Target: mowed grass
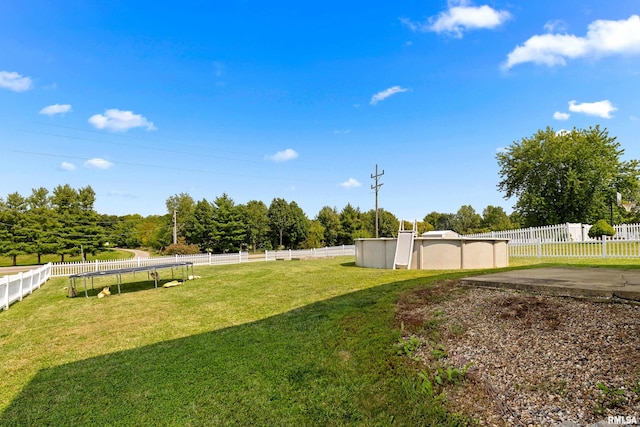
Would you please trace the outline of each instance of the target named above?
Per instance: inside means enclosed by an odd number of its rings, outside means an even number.
[[[67,279],[52,279],[36,292],[0,314],[0,379],[0,426],[83,425],[133,426],[286,425],[466,425],[467,419],[447,412],[440,403],[419,392],[418,369],[408,358],[397,356],[395,345],[402,334],[394,318],[397,299],[408,291],[430,286],[441,279],[453,279],[473,273],[366,269],[355,267],[350,257],[325,260],[276,262],[194,268],[201,278],[176,287],[155,289],[145,274],[125,276],[121,294],[101,299],[94,297],[103,285],[113,284],[114,277],[99,279],[89,297],[66,298]],[[638,267],[637,260],[564,260],[540,264],[540,259],[513,259],[511,264],[518,268],[545,265],[574,265]],[[170,278],[164,270],[163,283]]]
[[[95,255],[89,254],[85,254],[85,261],[93,261],[97,259],[102,261],[107,260],[115,260],[132,258],[134,253],[116,249],[109,249],[100,252]],[[38,257],[34,253],[29,255],[21,255],[17,256],[16,263],[17,266],[26,266],[38,264]],[[51,262],[61,262],[61,258],[60,255],[42,255],[40,261],[41,264],[45,264]],[[13,261],[12,257],[8,257],[0,256],[0,267],[4,267],[13,266]],[[77,255],[69,255],[65,256],[65,262],[78,262],[83,260],[79,254]]]
[[[0,315],[0,348],[2,353],[0,399],[0,426],[48,425],[173,425],[177,426],[246,425],[464,425],[463,419],[415,393],[415,370],[408,359],[396,356],[394,346],[401,334],[394,322],[394,307],[400,293],[458,273],[445,274],[420,271],[395,271],[357,268],[349,257],[326,260],[277,262],[194,268],[201,278],[176,287],[155,289],[144,273],[124,278],[123,293],[102,299],[94,298],[101,286],[115,279],[103,278],[90,293],[91,298],[67,298],[63,287],[69,284],[65,279],[54,279]]]

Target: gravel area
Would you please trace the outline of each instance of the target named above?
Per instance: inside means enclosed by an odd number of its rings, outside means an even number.
[[[507,290],[464,288],[453,281],[407,295],[399,304],[398,319],[405,328],[405,335],[419,336],[424,344],[416,354],[429,369],[441,364],[460,368],[471,363],[466,380],[459,385],[446,387],[447,404],[451,410],[464,413],[478,420],[480,425],[499,426],[545,426],[568,425],[585,426],[604,421],[610,416],[630,416],[640,420],[640,306],[609,301],[598,301],[535,295]],[[437,343],[443,345],[449,355],[443,359],[435,361],[432,350]]]

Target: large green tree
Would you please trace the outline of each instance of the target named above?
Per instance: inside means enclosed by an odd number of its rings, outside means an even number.
[[[340,222],[341,226],[337,244],[342,245],[353,245],[355,238],[364,237],[363,232],[365,228],[362,221],[360,208],[354,207],[349,203],[340,211]]]
[[[515,227],[511,221],[509,217],[502,207],[489,205],[483,210],[483,215],[481,223],[482,227],[490,231],[498,231],[514,229]]]
[[[181,193],[169,197],[166,201],[166,205],[168,214],[168,224],[173,231],[174,225],[175,225],[176,239],[179,236],[184,236],[184,226],[190,218],[195,208],[195,201],[188,193]],[[175,216],[175,224],[174,223],[174,214]]]
[[[461,234],[467,234],[477,232],[481,224],[482,218],[471,205],[463,205],[456,213],[453,218],[451,224],[453,230]]]
[[[497,156],[501,179],[497,188],[505,193],[505,198],[516,198],[515,211],[521,214],[525,226],[535,226],[571,222],[594,223],[597,219],[608,217],[609,209],[617,191],[627,200],[633,200],[638,192],[639,164],[637,160],[621,160],[624,151],[614,137],[610,137],[606,129],[598,127],[557,132],[549,127],[512,144]]]
[[[378,237],[396,237],[398,233],[400,223],[397,217],[391,213],[379,207],[378,216]],[[359,233],[363,237],[375,237],[375,208],[361,214],[361,217],[366,233]]]
[[[204,198],[196,203],[191,215],[187,216],[182,227],[182,231],[185,237],[185,241],[189,244],[197,244],[202,252],[212,252],[214,247],[213,236],[213,216],[214,206]]]
[[[57,246],[57,223],[51,206],[49,192],[46,188],[41,187],[37,189],[32,189],[32,194],[27,197],[28,210],[26,213],[26,220],[30,233],[30,244],[29,252],[37,254],[38,259],[37,263],[41,265],[41,259],[42,255],[55,253]]]
[[[108,242],[110,247],[135,248],[142,246],[142,242],[141,237],[138,232],[138,227],[145,220],[140,214],[130,214],[125,216],[107,215],[101,215],[101,221],[106,233]]]
[[[441,213],[434,211],[424,216],[423,221],[425,224],[425,228],[429,230],[451,230],[453,227],[453,220],[455,215],[451,213]]]
[[[56,234],[57,238],[56,253],[60,255],[63,262],[65,255],[84,253],[89,252],[94,253],[100,250],[105,240],[103,229],[98,223],[99,215],[94,211],[95,192],[89,185],[76,190],[66,184],[64,186],[58,185],[54,190],[50,200],[56,222]]]
[[[296,202],[292,201],[289,205],[291,220],[291,224],[286,233],[289,247],[296,249],[300,247],[302,243],[306,240],[309,229],[309,220],[304,212]]]
[[[137,224],[135,232],[143,247],[149,247],[159,250],[171,244],[172,238],[172,226],[169,219],[170,215],[151,215],[146,217]]]
[[[246,228],[243,222],[242,212],[230,197],[225,192],[223,195],[215,199],[212,221],[212,239],[215,251],[225,253],[230,252],[239,251],[245,239],[246,232]]]
[[[28,253],[31,250],[29,237],[30,233],[26,220],[27,202],[25,198],[15,191],[7,196],[6,201],[0,200],[0,254],[11,257],[13,266],[17,264],[17,256]]]
[[[272,248],[271,244],[268,238],[270,229],[269,226],[269,210],[263,201],[251,200],[245,205],[239,205],[243,216],[243,221],[246,228],[245,235],[245,239],[248,246],[254,251],[260,248],[268,250]]]
[[[315,219],[321,224],[324,230],[323,243],[326,246],[336,246],[341,227],[340,221],[340,217],[335,207],[324,206],[318,213]]]
[[[271,203],[268,209],[269,223],[277,243],[276,245],[281,248],[283,247],[285,232],[293,223],[293,220],[290,207],[288,202],[281,198],[274,198]]]

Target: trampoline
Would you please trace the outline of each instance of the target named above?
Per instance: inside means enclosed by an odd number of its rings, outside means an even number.
[[[173,278],[175,268],[181,268],[182,272],[182,280],[184,283],[185,273],[185,267],[189,273],[189,267],[191,267],[191,275],[193,275],[193,262],[178,262],[174,263],[161,264],[150,266],[134,267],[110,270],[88,272],[76,274],[69,276],[70,281],[69,296],[73,296],[77,294],[76,283],[76,279],[83,279],[85,296],[88,298],[87,283],[87,279],[91,278],[91,286],[93,290],[94,278],[106,276],[115,275],[119,295],[121,291],[122,275],[128,273],[145,272],[149,273],[154,272],[154,282],[156,290],[158,286],[158,279],[157,270],[166,269],[171,269]]]

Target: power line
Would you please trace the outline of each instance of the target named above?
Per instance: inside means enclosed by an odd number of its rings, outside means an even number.
[[[268,176],[263,176],[222,172],[217,172],[209,170],[188,168],[183,168],[168,166],[162,166],[149,164],[128,162],[116,161],[109,160],[111,163],[130,166],[152,168],[166,170],[171,170],[183,172],[200,173],[229,176],[250,178],[285,181],[291,181],[291,178]],[[87,161],[92,159],[90,158],[57,154],[6,149],[0,149],[0,151],[15,153],[67,159],[71,159]],[[317,183],[317,180],[306,180],[298,178],[294,178],[300,182],[310,182]]]
[[[205,157],[218,158],[224,160],[232,160],[257,163],[262,163],[258,160],[254,160],[233,158],[226,158],[217,156],[213,156],[202,152],[193,153],[181,151],[171,150],[134,144],[130,144],[119,142],[111,142],[103,140],[77,136],[63,135],[39,131],[19,129],[21,132],[34,133],[63,138],[97,142],[108,144],[133,147],[157,151],[163,151],[172,153],[185,154],[201,157]],[[133,139],[155,143],[171,144],[173,146],[181,146],[196,149],[203,150],[204,148],[200,146],[192,145],[181,142],[162,140],[122,134],[113,134],[109,136]],[[104,132],[94,130],[34,121],[28,123],[59,128],[99,134],[104,136]],[[241,156],[247,156],[253,158],[260,158],[264,156],[249,153],[218,149],[207,146],[206,151],[216,151]],[[297,163],[318,164],[314,161],[307,161],[298,159]],[[334,171],[331,169],[325,169],[313,168],[311,169],[322,171]]]
[[[254,160],[216,156],[201,152],[196,153],[176,150],[172,150],[164,148],[152,147],[141,145],[124,143],[77,136],[63,135],[33,130],[20,130],[23,132],[32,133],[49,136],[85,141],[96,142],[112,145],[137,148],[148,150],[159,151],[175,154],[214,158],[222,160],[230,160],[257,163],[263,163],[257,160]],[[236,153],[220,150],[210,149],[213,151],[218,151],[241,155],[250,155],[243,153]]]

